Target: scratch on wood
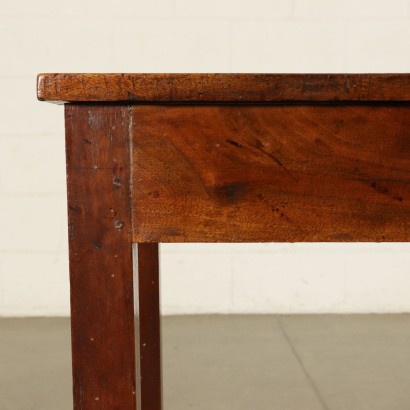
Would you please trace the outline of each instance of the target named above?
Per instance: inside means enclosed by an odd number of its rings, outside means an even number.
[[[262,153],[270,158],[285,171],[288,175],[294,182],[298,182],[297,180],[292,174],[289,170],[275,155],[271,153],[266,151],[262,142],[258,139],[256,139],[256,141],[252,146]]]

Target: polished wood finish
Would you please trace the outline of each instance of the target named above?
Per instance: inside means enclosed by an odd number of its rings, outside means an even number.
[[[161,410],[161,352],[158,242],[329,241],[410,241],[410,74],[290,74],[39,74],[37,98],[57,102],[66,101],[66,129],[74,403],[75,410]]]
[[[406,74],[39,74],[37,81],[37,95],[40,100],[59,102],[204,102],[261,102],[296,101],[410,101],[410,75]]]
[[[133,169],[132,182],[134,189],[132,208],[135,222],[133,240],[141,242],[272,242],[319,241],[410,241],[410,105],[341,105],[201,106],[166,106],[142,105],[133,107],[133,162],[139,165]]]
[[[135,282],[133,276],[130,168],[130,143],[129,136],[130,114],[129,108],[124,106],[66,105],[66,131],[70,262],[74,408],[80,410],[96,409],[147,410],[161,410],[160,379],[158,260],[158,249],[156,244],[140,244]],[[134,307],[133,288],[135,284],[136,305]],[[137,400],[141,405],[137,407]]]

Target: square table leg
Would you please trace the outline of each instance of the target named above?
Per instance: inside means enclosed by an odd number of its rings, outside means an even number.
[[[136,270],[133,266],[130,185],[129,107],[124,106],[66,105],[66,134],[70,269],[72,342],[74,406],[76,410],[102,409],[107,410],[160,410],[161,404],[160,342],[158,272],[158,244],[139,244],[137,252],[138,265]]]
[[[159,410],[162,408],[161,361],[161,339],[159,283],[159,255],[157,243],[146,243],[136,245],[135,250],[137,254],[134,259],[138,262],[134,273],[139,276],[134,280],[135,298],[137,309],[136,337],[137,343],[137,370],[137,378],[140,382],[137,385],[137,395],[138,409],[147,410]]]

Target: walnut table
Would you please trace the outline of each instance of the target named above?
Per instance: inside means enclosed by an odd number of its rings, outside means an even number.
[[[410,74],[290,75],[232,74],[42,74],[38,77],[37,91],[39,100],[65,103],[73,369],[75,410],[159,410],[161,406],[161,383],[158,242],[177,242],[410,241]]]

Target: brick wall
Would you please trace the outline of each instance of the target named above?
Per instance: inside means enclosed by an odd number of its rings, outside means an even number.
[[[64,2],[49,0],[1,0],[0,9],[0,279],[0,315],[64,315],[69,313],[63,114],[62,107],[37,102],[35,98],[35,75],[40,72],[410,72],[410,0],[164,0],[134,1],[72,0]],[[162,245],[162,292],[164,313],[211,312],[363,312],[410,311],[410,245],[404,244],[298,244],[186,245]]]

